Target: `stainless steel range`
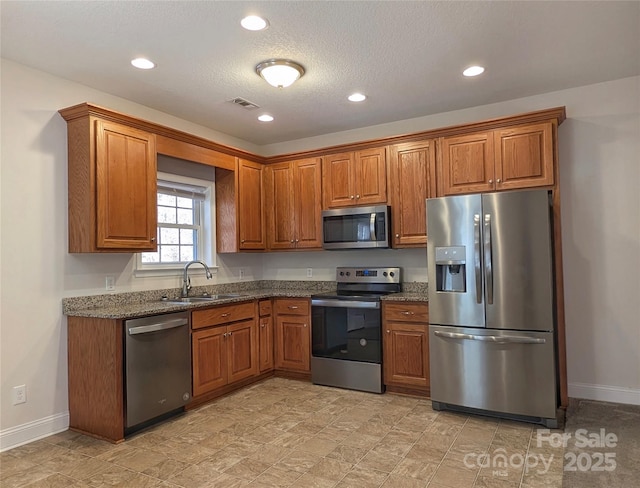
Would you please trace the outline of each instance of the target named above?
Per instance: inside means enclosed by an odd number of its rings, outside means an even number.
[[[312,296],[312,346],[311,367],[312,383],[371,392],[381,393],[385,390],[382,382],[381,303],[382,296],[401,291],[400,268],[363,268],[339,267],[336,271],[337,291]]]

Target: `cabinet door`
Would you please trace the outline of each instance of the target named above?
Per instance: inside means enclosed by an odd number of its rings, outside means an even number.
[[[193,389],[193,395],[196,396],[209,392],[227,384],[227,380],[226,327],[216,327],[198,331],[192,333]]]
[[[384,383],[399,386],[416,387],[425,389],[429,387],[428,331],[428,324],[413,324],[394,322],[385,322],[384,327],[383,351],[384,355]]]
[[[228,377],[228,383],[232,383],[258,374],[258,355],[257,332],[256,321],[252,319],[236,323],[227,326],[226,337],[227,345]]]
[[[306,372],[310,372],[310,322],[308,316],[277,315],[276,322],[275,365],[277,369],[286,369]]]
[[[322,177],[321,162],[319,158],[296,161],[294,168],[295,228],[295,240],[296,248],[310,249],[315,248],[322,249],[322,221],[321,217],[322,205]]]
[[[289,249],[295,247],[295,239],[294,228],[295,224],[294,213],[295,189],[293,185],[294,179],[293,163],[279,163],[267,167],[269,187],[269,199],[270,203],[269,214],[269,249]]]
[[[274,366],[274,348],[273,325],[273,318],[270,316],[260,318],[259,333],[259,367],[260,373],[267,371],[273,370]]]
[[[264,211],[263,168],[261,164],[243,160],[238,161],[238,210],[239,250],[264,250],[266,246],[266,239]]]
[[[442,196],[493,191],[495,187],[494,162],[494,140],[492,132],[482,132],[462,136],[441,138],[441,156],[438,175],[438,195]]]
[[[393,233],[393,247],[426,247],[427,238],[426,229],[426,199],[436,195],[435,167],[435,142],[430,140],[424,142],[400,144],[390,147],[390,170],[392,194],[391,202]]]
[[[339,207],[351,206],[355,204],[355,189],[354,182],[355,178],[354,169],[354,153],[350,152],[323,157],[322,166],[323,209]]]
[[[383,147],[356,152],[355,163],[355,186],[356,192],[355,205],[367,205],[378,204],[387,202],[387,180],[386,149]]]
[[[499,130],[495,131],[495,142],[496,190],[506,190],[545,186],[550,186],[554,184],[553,158],[553,124],[549,122]]]
[[[154,135],[116,123],[96,120],[96,248],[101,249],[130,249],[140,251],[155,251],[157,229],[156,156]]]

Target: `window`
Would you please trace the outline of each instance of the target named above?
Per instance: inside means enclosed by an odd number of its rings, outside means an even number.
[[[213,234],[213,182],[163,173],[158,173],[157,202],[158,227],[157,232],[157,251],[140,253],[137,258],[136,271],[154,271],[182,269],[185,263],[194,260],[201,260],[213,266],[212,258],[215,254],[213,248],[214,239]]]

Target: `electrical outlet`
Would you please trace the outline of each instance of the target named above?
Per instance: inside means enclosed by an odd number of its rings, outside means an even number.
[[[19,385],[21,386],[17,386],[13,387],[13,394],[12,398],[13,402],[13,405],[17,405],[19,404],[26,403],[26,385]]]
[[[245,275],[245,270],[241,268],[239,271],[239,276],[240,280],[244,279]]]
[[[114,276],[106,276],[105,281],[105,288],[107,291],[111,291],[115,290],[115,280]]]
[[[307,268],[307,271],[306,276],[310,278],[311,277],[313,276],[313,272],[312,268]]]

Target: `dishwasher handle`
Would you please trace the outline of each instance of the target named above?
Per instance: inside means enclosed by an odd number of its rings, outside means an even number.
[[[183,326],[188,324],[188,318],[177,318],[146,325],[128,328],[128,334],[133,335],[149,333]]]

